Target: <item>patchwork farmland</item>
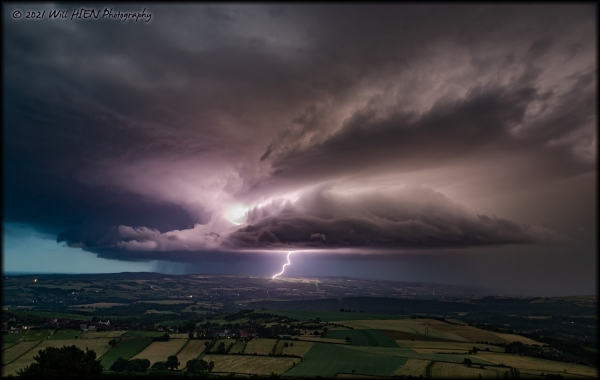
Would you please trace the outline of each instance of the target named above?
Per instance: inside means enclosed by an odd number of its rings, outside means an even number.
[[[40,349],[70,345],[93,349],[106,372],[119,357],[126,359],[147,359],[152,363],[165,361],[171,355],[175,355],[180,363],[177,374],[186,373],[185,364],[194,358],[214,363],[212,370],[217,376],[234,373],[242,376],[278,374],[285,378],[388,378],[392,376],[484,378],[503,378],[507,376],[536,377],[543,373],[560,375],[566,378],[597,378],[597,368],[588,361],[586,365],[536,358],[531,353],[557,352],[542,336],[514,334],[517,329],[494,328],[471,322],[480,319],[473,310],[478,307],[471,304],[455,304],[456,313],[448,314],[449,318],[370,313],[360,311],[359,300],[354,300],[358,312],[349,312],[345,304],[350,301],[336,299],[319,301],[323,305],[343,302],[344,309],[312,310],[311,305],[299,310],[279,310],[247,307],[243,301],[236,305],[222,301],[196,301],[195,291],[201,278],[191,277],[195,282],[184,289],[183,294],[194,294],[194,303],[186,297],[173,298],[167,293],[176,286],[173,281],[128,280],[123,284],[113,283],[106,294],[118,294],[119,289],[130,289],[122,297],[132,296],[131,289],[144,294],[144,298],[127,301],[121,298],[107,299],[96,298],[100,282],[73,281],[67,284],[69,294],[84,286],[92,297],[80,302],[83,309],[66,307],[61,311],[25,310],[9,311],[11,320],[22,318],[27,321],[9,324],[10,332],[2,337],[2,371],[4,375],[13,374],[30,364]],[[576,334],[580,328],[578,321],[586,326],[598,323],[589,307],[579,306],[570,308],[562,302],[536,302],[520,316],[513,308],[507,321],[513,324],[523,320],[532,325],[546,325],[562,319],[570,334]],[[100,331],[78,329],[82,321],[92,327],[93,319],[110,319],[110,326],[97,326]],[[566,309],[567,316],[546,318],[545,310],[553,307],[561,312]],[[452,303],[420,300],[416,303],[431,308]],[[235,287],[236,295],[246,290],[255,291],[259,286]],[[523,356],[510,353],[513,348],[529,351]],[[598,354],[594,345],[587,345],[584,352]],[[306,283],[306,287],[316,291],[315,283]],[[28,321],[41,319],[45,322],[37,325]],[[274,291],[286,285],[279,282]],[[401,303],[410,307],[409,299]],[[207,353],[205,343],[212,347]],[[157,312],[145,314],[149,309]],[[270,286],[268,281],[261,286]]]
[[[276,374],[281,374],[294,366],[294,363],[298,363],[300,359],[296,358],[253,356],[225,355],[205,355],[203,359],[209,362],[214,362],[214,367],[213,372],[220,373],[234,373],[260,375],[268,375],[272,372]]]
[[[130,359],[139,353],[152,343],[152,338],[139,338],[127,337],[120,340],[117,345],[100,357],[103,367],[107,369],[120,357],[124,359]]]
[[[198,358],[205,350],[206,347],[205,343],[209,340],[199,340],[196,339],[192,340],[187,340],[187,342],[183,348],[177,354],[178,359],[181,364],[180,369],[184,368],[187,361]]]
[[[268,355],[273,352],[274,345],[276,344],[277,340],[271,339],[256,338],[248,342],[246,346],[245,353],[247,354]]]

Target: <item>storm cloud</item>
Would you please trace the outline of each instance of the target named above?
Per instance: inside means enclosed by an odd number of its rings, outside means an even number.
[[[166,260],[189,261],[194,255],[226,255],[248,250],[307,249],[381,249],[391,254],[407,249],[436,250],[491,246],[503,247],[584,244],[572,251],[580,263],[594,261],[597,124],[596,4],[457,5],[418,4],[268,4],[151,4],[147,6],[112,4],[119,11],[152,13],[151,22],[100,20],[15,20],[10,14],[23,5],[4,4],[3,223],[20,223],[56,237],[56,241],[121,261],[151,254]],[[45,4],[38,9],[65,9],[69,6]]]
[[[250,210],[249,225],[236,231],[229,236],[229,241],[239,246],[261,247],[269,246],[292,249],[314,247],[320,248],[351,247],[385,247],[389,248],[452,247],[503,244],[558,242],[565,238],[543,227],[534,227],[499,218],[472,214],[443,195],[424,188],[408,188],[390,194],[374,191],[359,195],[345,196],[322,191],[316,191],[301,198],[295,203],[285,202],[279,212],[253,220],[256,216]]]

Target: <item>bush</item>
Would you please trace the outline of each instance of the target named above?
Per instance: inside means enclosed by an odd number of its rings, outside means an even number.
[[[120,357],[111,365],[110,370],[112,371],[119,372],[123,372],[125,369],[129,361],[121,357]]]
[[[169,337],[168,333],[166,333],[161,337],[157,337],[152,340],[154,341],[159,341],[157,342],[166,341],[170,340],[170,335]]]
[[[207,372],[211,372],[214,367],[214,361],[209,363],[204,360],[200,359],[195,359],[188,361],[186,364],[186,371],[189,373],[193,374],[197,374]]]
[[[156,362],[152,365],[151,370],[156,371],[166,371],[167,369],[166,363],[164,362]]]
[[[135,362],[129,362],[126,367],[125,370],[128,372],[142,372],[142,369],[139,363]]]
[[[177,369],[180,364],[178,360],[177,356],[172,355],[167,358],[166,365],[167,369],[171,369],[172,370]]]
[[[150,366],[151,362],[147,359],[133,359],[129,361],[130,363],[133,362],[139,364],[142,372],[146,371]]]

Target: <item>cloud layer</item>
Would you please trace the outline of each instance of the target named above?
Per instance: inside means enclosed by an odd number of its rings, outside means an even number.
[[[125,258],[150,252],[176,257],[172,252],[230,252],[238,250],[367,248],[399,250],[565,242],[576,226],[595,231],[589,200],[564,185],[576,181],[592,189],[596,173],[597,119],[596,6],[589,4],[515,5],[304,5],[290,4],[244,5],[154,4],[146,10],[154,14],[151,23],[119,23],[96,20],[41,20],[34,24],[9,18],[16,5],[5,6],[4,61],[4,223],[23,223],[57,236],[57,241],[90,250],[110,249]],[[564,189],[558,202],[545,205],[544,209],[566,210],[549,215],[517,206],[517,199],[547,199],[554,188]],[[120,11],[138,11],[137,5],[118,5]]]

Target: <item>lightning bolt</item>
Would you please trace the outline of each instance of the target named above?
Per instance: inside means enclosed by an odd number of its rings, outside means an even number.
[[[287,255],[287,263],[283,265],[282,270],[280,273],[276,274],[271,278],[274,279],[278,276],[279,276],[284,273],[285,269],[286,266],[290,265],[291,261],[290,260],[290,255],[291,255],[293,251],[289,251]]]

